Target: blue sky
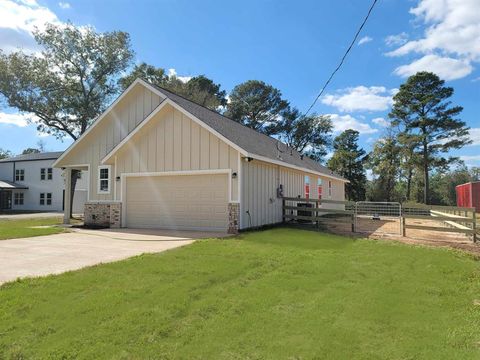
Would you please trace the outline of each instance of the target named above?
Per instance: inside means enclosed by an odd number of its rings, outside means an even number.
[[[51,0],[3,0],[0,4],[0,48],[7,52],[19,47],[32,51],[36,51],[30,33],[34,25],[41,26],[45,21],[56,22],[72,21],[76,25],[92,25],[99,31],[123,30],[130,33],[137,60],[175,71],[180,76],[207,75],[229,92],[238,83],[251,79],[260,79],[280,89],[286,99],[301,110],[306,110],[339,60],[370,5],[370,0],[304,1],[194,1],[178,0],[138,1],[73,0],[60,2]],[[379,0],[367,24],[344,65],[314,109],[317,113],[331,114],[337,132],[347,128],[355,128],[361,132],[361,145],[367,150],[385,130],[384,121],[391,105],[391,98],[406,76],[419,70],[428,70],[438,73],[455,89],[454,103],[465,107],[461,117],[472,129],[471,133],[474,144],[454,153],[462,157],[468,165],[480,166],[480,26],[480,3],[476,0]],[[15,110],[2,107],[0,111],[0,147],[18,153],[24,148],[35,145],[40,138],[45,142],[47,150],[64,150],[70,141],[61,142],[49,136],[40,137],[33,125],[26,125],[24,115],[15,114]]]

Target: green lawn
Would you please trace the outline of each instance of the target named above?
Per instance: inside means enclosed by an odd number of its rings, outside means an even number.
[[[62,217],[52,217],[50,218],[19,219],[12,220],[10,219],[0,219],[0,240],[47,235],[56,234],[65,231],[64,228],[58,227],[51,227],[39,228],[39,226],[48,226],[60,224],[62,223]]]
[[[289,229],[276,229],[242,235],[237,239],[199,241],[189,246],[159,254],[146,255],[52,277],[14,282],[0,288],[0,358],[87,359],[313,359],[480,359],[480,306],[474,304],[480,300],[480,265],[468,255],[444,249],[436,249],[372,240],[354,240],[343,237]]]

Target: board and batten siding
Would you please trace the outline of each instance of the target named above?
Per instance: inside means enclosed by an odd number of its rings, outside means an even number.
[[[313,174],[291,169],[281,166],[254,160],[249,162],[242,161],[242,186],[241,217],[241,229],[279,223],[282,221],[282,200],[277,197],[277,189],[281,183],[283,186],[283,193],[285,197],[305,197],[305,176],[309,176],[310,180],[310,198],[318,198],[318,194],[317,181],[319,177],[323,180],[323,198],[335,200],[344,200],[344,183],[339,180],[331,179]],[[332,196],[328,197],[328,183],[329,179],[332,183]],[[333,204],[324,204],[330,208],[334,208],[338,206]]]
[[[115,170],[114,165],[112,165],[111,183],[112,188],[109,194],[98,194],[97,188],[98,176],[98,168],[101,164],[101,160],[120,142],[141,122],[159,105],[162,99],[154,93],[141,85],[136,85],[129,93],[108,112],[99,124],[78,143],[74,151],[70,152],[60,163],[59,166],[68,165],[89,165],[90,171],[90,177],[89,200],[114,200],[114,191],[113,193],[115,178],[114,179]]]
[[[124,173],[147,173],[178,171],[229,169],[233,172],[238,172],[239,160],[239,152],[181,112],[171,106],[167,105],[162,109],[117,152],[116,157],[117,175]],[[231,178],[231,201],[238,201],[238,175],[236,179]],[[117,186],[117,199],[120,199],[121,187]]]

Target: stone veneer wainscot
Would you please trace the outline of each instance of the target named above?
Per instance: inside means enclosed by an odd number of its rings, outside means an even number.
[[[85,205],[85,210],[84,214],[85,218],[85,226],[95,226],[115,228],[120,228],[121,224],[121,203],[117,202],[87,202]]]

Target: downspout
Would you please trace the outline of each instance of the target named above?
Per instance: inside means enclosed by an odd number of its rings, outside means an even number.
[[[14,160],[13,165],[13,169],[12,178],[12,182],[15,182],[16,178],[15,177],[16,166],[16,162]]]

